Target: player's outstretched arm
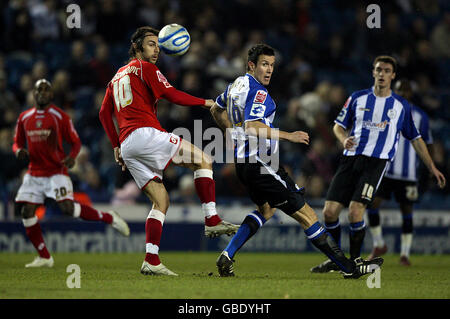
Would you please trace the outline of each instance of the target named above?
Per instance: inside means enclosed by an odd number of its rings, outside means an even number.
[[[265,124],[258,120],[253,121],[249,121],[245,122],[245,130],[247,134],[263,138],[272,139],[288,140],[294,143],[301,143],[309,145],[309,137],[308,133],[301,131],[296,131],[291,133],[271,128]]]
[[[428,151],[428,149],[423,139],[422,138],[418,138],[416,139],[411,141],[411,143],[416,152],[427,167],[432,174],[436,177],[437,181],[438,184],[440,188],[444,188],[446,184],[446,180],[444,176],[436,167],[431,156],[430,155]]]
[[[210,112],[213,118],[217,124],[221,129],[225,131],[227,128],[231,128],[232,126],[231,122],[229,121],[226,109],[224,108],[219,107],[215,102],[214,105],[210,108]]]

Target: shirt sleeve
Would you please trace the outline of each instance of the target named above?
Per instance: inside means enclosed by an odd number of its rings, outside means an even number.
[[[228,85],[225,91],[216,98],[215,103],[221,108],[226,108],[227,106],[227,100],[228,90],[230,86],[231,85]]]
[[[143,67],[143,79],[148,86],[153,91],[154,95],[157,99],[162,98],[166,99],[172,103],[185,106],[202,106],[206,103],[204,99],[195,97],[184,92],[176,89],[170,84],[166,78],[161,72],[154,64],[150,63],[144,63],[142,67]]]
[[[113,120],[114,106],[112,94],[110,87],[108,85],[102,104],[101,108],[99,112],[99,118],[106,133],[113,147],[114,148],[119,146],[119,137]]]
[[[263,90],[253,90],[255,91],[250,91],[247,97],[246,103],[244,111],[244,122],[251,121],[260,120],[264,120],[266,112],[267,107],[266,103],[268,100],[268,95],[267,91]]]
[[[342,127],[346,130],[352,125],[352,121],[354,116],[354,112],[355,104],[356,99],[352,96],[350,96],[346,101],[339,114],[335,120],[334,122]]]
[[[413,140],[418,138],[421,137],[414,123],[411,112],[411,109],[408,103],[405,102],[404,107],[405,114],[404,116],[403,123],[401,131],[403,136],[407,139],[409,140]]]
[[[81,141],[75,128],[72,121],[68,115],[63,116],[63,137],[71,146],[71,150],[69,156],[75,159],[79,152],[81,147]]]
[[[422,119],[421,124],[419,128],[419,132],[426,144],[433,144],[433,139],[431,129],[429,125],[429,119],[425,112],[423,112],[422,115]]]
[[[13,150],[14,154],[20,149],[24,148],[25,146],[26,141],[24,129],[21,115],[17,120],[15,129],[14,142],[12,148],[12,152]]]

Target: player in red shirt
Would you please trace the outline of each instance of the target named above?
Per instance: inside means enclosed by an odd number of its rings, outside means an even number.
[[[146,220],[146,256],[141,268],[142,274],[176,275],[161,263],[158,253],[162,229],[169,204],[169,196],[162,182],[163,172],[170,163],[188,168],[194,171],[194,180],[197,194],[202,204],[202,210],[205,215],[205,235],[211,237],[223,234],[233,235],[239,227],[222,220],[217,214],[215,206],[215,183],[213,179],[212,160],[194,145],[174,134],[166,132],[161,126],[157,118],[157,101],[163,98],[175,104],[187,106],[201,106],[209,109],[215,101],[195,97],[174,88],[155,65],[160,51],[158,44],[158,30],[148,27],[141,27],[131,36],[130,59],[128,64],[120,68],[108,85],[99,116],[103,126],[113,146],[115,159],[123,169],[128,168],[137,184],[154,204]],[[113,120],[113,113],[120,129],[118,135]]]
[[[111,225],[125,236],[129,236],[129,228],[125,221],[114,211],[102,212],[96,210],[89,206],[74,202],[72,182],[68,174],[68,169],[74,166],[76,157],[81,147],[81,142],[70,118],[66,113],[52,103],[53,93],[51,83],[43,78],[35,83],[33,94],[37,106],[21,113],[17,121],[13,147],[13,151],[19,159],[29,158],[29,166],[17,195],[15,201],[23,204],[21,211],[22,218],[27,235],[40,255],[24,267],[30,268],[37,267],[52,267],[54,263],[53,258],[47,250],[35,212],[37,207],[43,204],[46,197],[54,199],[65,214],[86,220],[101,221]],[[63,139],[71,145],[71,152],[66,157],[62,145]]]

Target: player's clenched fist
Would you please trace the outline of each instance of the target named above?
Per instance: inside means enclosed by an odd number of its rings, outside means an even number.
[[[344,148],[348,150],[353,149],[356,144],[354,140],[355,137],[353,136],[349,136],[351,137],[346,138],[343,143]]]
[[[126,167],[125,163],[122,157],[120,148],[119,147],[115,147],[114,150],[114,154],[115,160],[121,167],[123,172],[124,170],[125,172]]]

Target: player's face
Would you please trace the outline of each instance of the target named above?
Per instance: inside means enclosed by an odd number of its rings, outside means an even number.
[[[395,77],[395,73],[393,71],[393,66],[389,63],[381,62],[377,62],[374,67],[373,72],[373,76],[375,80],[375,86],[377,86],[381,88],[390,87],[392,81]]]
[[[143,46],[142,59],[146,61],[155,64],[158,58],[160,50],[159,48],[158,41],[158,37],[155,35],[149,35],[144,38],[143,42]]]
[[[252,70],[252,74],[262,85],[267,86],[270,82],[271,76],[273,72],[274,68],[275,60],[275,56],[260,55],[258,58],[256,65],[251,62],[250,67],[251,72]]]
[[[53,93],[51,85],[47,82],[43,81],[38,81],[35,87],[33,92],[35,100],[38,106],[42,107],[48,105],[51,101],[53,97]]]

